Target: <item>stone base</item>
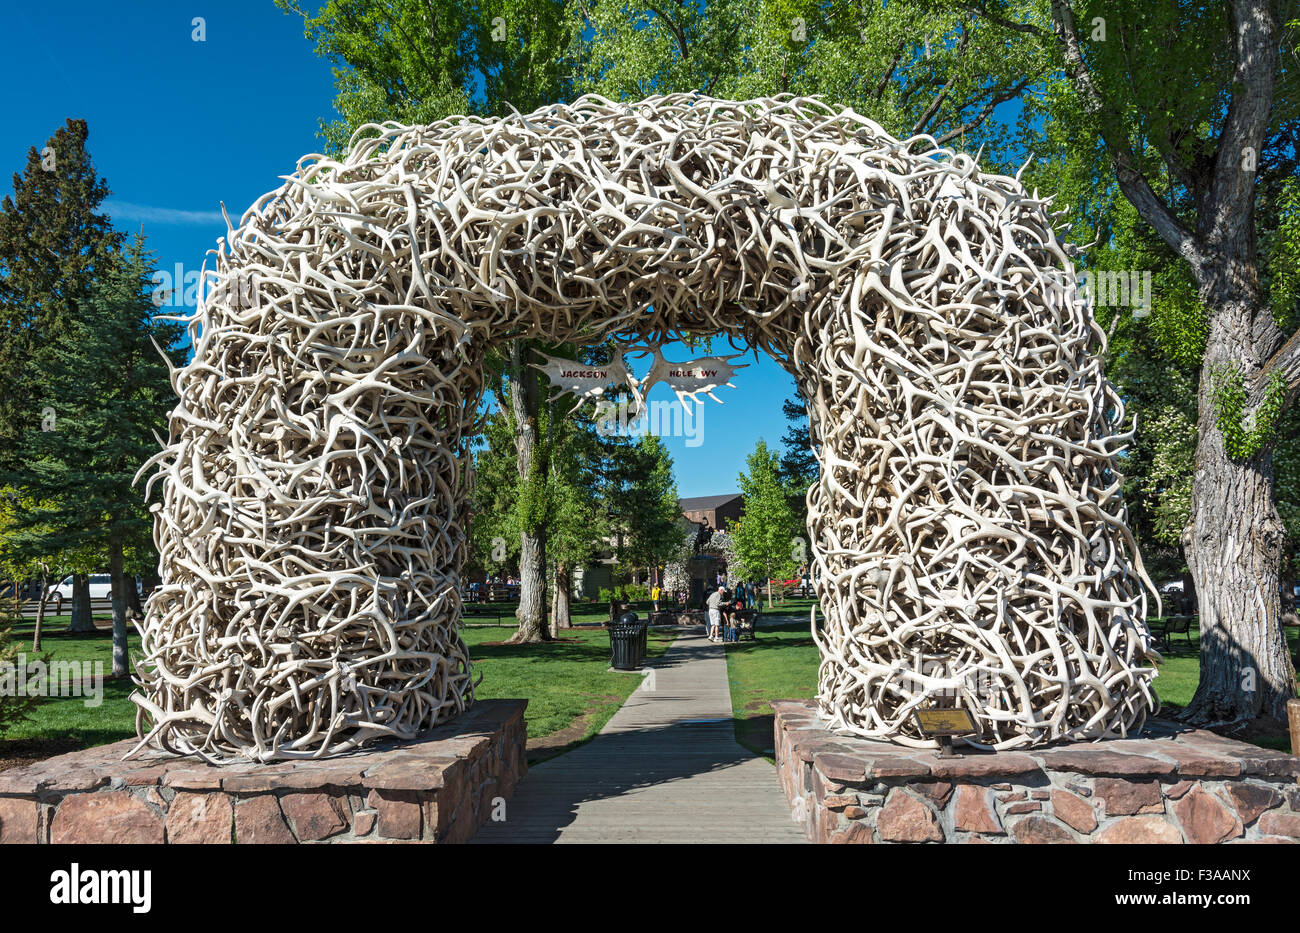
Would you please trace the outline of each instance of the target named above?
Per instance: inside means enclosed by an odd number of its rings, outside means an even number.
[[[1242,842],[1283,843],[1300,841],[1300,758],[1160,721],[1150,722],[1143,737],[994,753],[958,748],[963,758],[941,760],[932,752],[832,732],[812,701],[774,701],[776,757],[781,783],[811,841],[835,843],[1231,843]]]
[[[209,765],[193,757],[175,758],[149,753],[131,761],[120,760],[135,744],[134,740],[83,750],[0,773],[0,843],[236,843],[466,842],[491,815],[495,804],[510,797],[526,770],[524,700],[479,700],[459,718],[409,743],[379,743],[349,754],[324,759],[256,764]]]

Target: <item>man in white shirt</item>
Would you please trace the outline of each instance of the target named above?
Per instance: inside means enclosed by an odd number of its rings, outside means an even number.
[[[710,626],[708,637],[710,641],[716,643],[721,641],[721,608],[724,598],[724,592],[722,588],[712,590],[706,601]]]

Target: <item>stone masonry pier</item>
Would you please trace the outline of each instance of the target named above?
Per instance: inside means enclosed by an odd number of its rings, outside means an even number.
[[[811,841],[835,843],[1300,843],[1300,758],[1161,721],[1150,722],[1142,737],[993,753],[957,748],[965,757],[942,760],[933,752],[832,732],[812,701],[774,701],[776,758],[782,787]]]
[[[237,843],[466,842],[491,815],[496,801],[508,799],[526,770],[524,700],[479,700],[459,718],[409,743],[379,743],[348,754],[326,758],[265,764],[244,763],[214,766],[192,757],[176,758],[154,754],[123,762],[134,740],[79,751],[0,773],[0,843]]]

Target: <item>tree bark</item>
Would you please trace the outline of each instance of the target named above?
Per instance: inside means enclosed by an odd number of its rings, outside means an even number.
[[[128,676],[127,644],[127,625],[126,621],[127,599],[126,592],[127,578],[124,572],[124,559],[122,541],[110,540],[109,549],[110,575],[112,590],[112,677],[117,678]]]
[[[555,629],[572,628],[570,590],[571,586],[569,569],[565,566],[556,564],[553,622]]]
[[[1245,461],[1229,456],[1219,427],[1214,385],[1216,375],[1228,366],[1243,370],[1248,383],[1260,363],[1250,337],[1251,305],[1236,297],[1222,299],[1215,307],[1201,373],[1198,400],[1198,439],[1191,519],[1183,535],[1184,553],[1196,586],[1200,615],[1200,676],[1197,692],[1180,718],[1199,726],[1221,726],[1246,723],[1260,717],[1285,722],[1287,701],[1295,697],[1295,674],[1281,622],[1280,575],[1284,528],[1273,499],[1273,457],[1271,444]]]
[[[1159,236],[1189,263],[1210,318],[1199,388],[1197,453],[1192,516],[1183,534],[1184,553],[1196,585],[1201,621],[1201,663],[1198,690],[1182,718],[1199,726],[1244,723],[1255,718],[1285,719],[1286,700],[1295,696],[1294,674],[1280,622],[1279,571],[1283,527],[1274,506],[1271,440],[1246,461],[1229,457],[1218,423],[1214,378],[1227,367],[1235,368],[1247,381],[1250,409],[1257,405],[1274,371],[1287,379],[1287,402],[1300,393],[1300,334],[1284,341],[1260,290],[1255,228],[1256,171],[1242,164],[1246,152],[1260,154],[1271,120],[1277,73],[1277,26],[1268,0],[1231,0],[1234,77],[1211,171],[1187,162],[1172,147],[1163,153],[1170,174],[1193,193],[1195,225],[1189,226],[1173,205],[1157,194],[1136,160],[1120,109],[1108,99],[1090,73],[1069,0],[1050,0],[1065,67],[1087,113],[1096,119],[1122,192]]]
[[[521,488],[525,488],[530,508],[537,509],[544,490],[537,488],[547,473],[539,426],[540,394],[537,370],[527,365],[532,350],[519,340],[511,343],[511,368],[510,399],[514,428],[514,435]],[[519,561],[520,575],[520,604],[516,612],[519,624],[517,632],[507,641],[512,644],[550,641],[550,633],[546,623],[546,530],[544,522],[536,514],[524,514]]]
[[[128,574],[124,576],[125,584],[125,592],[127,604],[127,608],[132,611],[137,619],[143,619],[143,609],[140,594],[136,587],[136,581],[134,575]]]
[[[89,574],[78,573],[74,574],[71,616],[67,632],[74,634],[84,634],[93,633],[95,629],[90,601]]]

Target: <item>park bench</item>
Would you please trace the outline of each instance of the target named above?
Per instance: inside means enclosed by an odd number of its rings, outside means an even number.
[[[1175,634],[1184,634],[1190,646],[1190,627],[1195,617],[1190,615],[1175,615],[1166,618],[1160,635],[1162,642],[1168,643],[1169,637]]]
[[[668,609],[650,613],[648,624],[652,626],[661,625],[707,625],[707,617],[704,610],[692,609]]]

